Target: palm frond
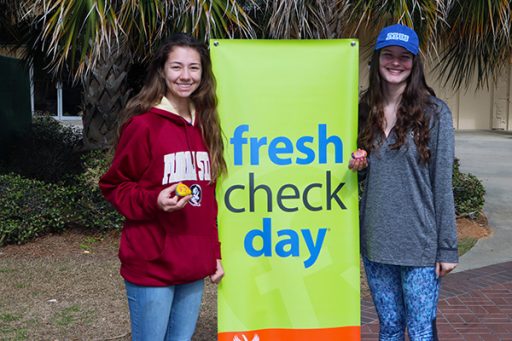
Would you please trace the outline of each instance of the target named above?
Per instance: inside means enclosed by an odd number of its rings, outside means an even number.
[[[121,1],[99,0],[33,0],[30,11],[36,19],[35,25],[41,26],[34,48],[44,51],[50,58],[49,69],[56,74],[67,68],[78,78],[94,69],[97,62],[106,54],[113,53],[119,49],[123,50],[127,58],[146,59],[152,52],[152,47],[170,32],[179,31],[189,32],[197,37],[207,39],[211,37],[255,37],[254,23],[237,0],[154,0],[150,1],[130,0]],[[253,0],[246,0],[245,3],[252,4]]]
[[[438,42],[435,38],[446,14],[446,1],[440,0],[356,0],[352,1],[342,0],[338,0],[336,8],[341,8],[343,12],[348,12],[347,28],[350,29],[349,35],[359,36],[359,32],[370,36],[372,42],[375,40],[377,34],[382,27],[393,24],[398,23],[411,27],[417,32],[423,53],[429,54],[433,51],[437,51]]]
[[[319,1],[317,0],[276,0],[271,2],[271,6],[267,3],[266,11],[270,11],[265,34],[271,38],[286,39],[311,39],[334,38],[334,33],[332,29],[333,18],[334,0]]]
[[[468,87],[475,75],[477,79],[477,87],[489,87],[489,81],[495,80],[509,60],[512,47],[511,35],[510,31],[512,23],[511,18],[511,5],[509,0],[466,0],[453,2],[448,10],[447,21],[447,26],[442,39],[444,51],[440,58],[436,69],[439,73],[444,85],[451,81],[452,86],[457,89],[463,86]]]
[[[139,59],[143,60],[148,56],[148,52],[153,45],[162,39],[163,36],[167,35],[167,21],[170,15],[175,9],[174,2],[168,1],[150,1],[130,0],[124,1],[118,12],[116,25],[126,38],[133,55]]]
[[[31,12],[36,21],[35,25],[41,26],[41,30],[37,37],[34,48],[44,51],[50,59],[49,68],[54,74],[60,73],[66,68],[73,70],[79,75],[89,70],[89,66],[94,67],[96,60],[95,55],[104,49],[109,50],[119,45],[119,28],[115,24],[115,17],[110,7],[110,1],[99,0],[95,1],[79,0],[37,0],[32,3]]]
[[[246,12],[240,1],[232,0],[179,0],[176,6],[177,10],[171,12],[168,22],[170,31],[176,32],[177,31],[188,32],[197,38],[206,40],[210,38],[256,38],[256,33],[255,28],[256,24]],[[255,1],[249,0],[244,2],[248,5],[253,5]]]

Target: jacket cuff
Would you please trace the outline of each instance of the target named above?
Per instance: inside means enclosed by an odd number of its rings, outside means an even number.
[[[215,247],[215,255],[216,259],[222,259],[221,254],[221,244],[219,241]]]
[[[157,213],[160,209],[157,202],[159,193],[161,192],[161,189],[158,189],[154,190],[149,190],[147,193],[146,203],[147,211],[153,213]]]
[[[436,262],[454,263],[458,263],[458,252],[457,248],[438,248],[437,253]]]

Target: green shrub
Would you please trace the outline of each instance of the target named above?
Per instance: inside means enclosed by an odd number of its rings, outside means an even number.
[[[77,223],[92,228],[101,230],[110,229],[120,229],[124,218],[116,211],[110,203],[105,200],[98,186],[98,182],[101,176],[107,171],[111,161],[111,153],[100,150],[95,150],[86,153],[82,157],[82,162],[84,171],[76,177],[75,189],[79,191],[78,200]]]
[[[85,153],[81,158],[83,172],[77,177],[81,183],[87,187],[92,190],[99,190],[98,183],[101,177],[108,169],[112,161],[112,156],[111,152],[102,150],[93,150]]]
[[[5,174],[11,173],[15,173],[27,178],[42,180],[46,182],[57,183],[68,182],[74,175],[78,174],[82,171],[80,159],[82,142],[82,134],[80,128],[64,126],[52,117],[44,116],[38,116],[33,118],[31,132],[25,136],[18,137],[13,145],[9,147],[9,152],[7,156],[3,161],[1,167],[1,172]]]
[[[73,212],[72,207],[76,201],[73,193],[66,187],[42,182],[37,180],[24,178],[18,175],[9,174],[0,176],[0,245],[16,243],[20,244],[41,235],[51,232],[60,232],[65,228],[68,222],[72,220]]]
[[[83,156],[83,164],[85,171],[77,176],[67,185],[48,183],[34,179],[28,179],[19,175],[11,174],[0,175],[0,246],[7,244],[20,244],[51,232],[62,232],[67,226],[78,225],[97,230],[120,229],[124,218],[104,199],[98,186],[99,177],[107,170],[110,163],[110,158],[107,152],[99,151],[91,151]]]
[[[81,132],[73,128],[64,126],[51,117],[38,117],[34,119],[30,136],[20,138],[12,148],[7,160],[0,165],[0,172],[6,174],[0,176],[0,245],[24,242],[50,232],[59,232],[71,225],[78,225],[97,230],[119,229],[124,218],[104,199],[98,186],[99,177],[106,172],[111,162],[111,154],[103,151],[80,152],[81,142]]]
[[[459,160],[455,158],[453,176],[453,189],[455,204],[455,209],[458,216],[463,216],[476,217],[482,211],[485,200],[484,197],[485,193],[485,189],[481,181],[475,176],[469,173],[461,173],[459,167]]]

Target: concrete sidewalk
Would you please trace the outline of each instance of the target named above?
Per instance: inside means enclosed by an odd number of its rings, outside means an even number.
[[[462,271],[504,262],[512,261],[512,134],[508,134],[488,131],[477,131],[473,132],[456,132],[456,155],[460,160],[460,168],[462,172],[472,173],[482,181],[486,190],[484,210],[493,233],[490,237],[479,240],[475,246],[461,258],[457,271]]]
[[[440,340],[481,341],[512,341],[512,134],[487,131],[456,132],[456,155],[460,160],[460,168],[462,172],[475,174],[482,181],[486,189],[484,210],[493,233],[489,237],[479,240],[475,246],[460,259],[460,263],[455,272],[443,278],[438,311],[438,331]],[[371,298],[367,297],[361,299],[361,337],[363,341],[378,340],[378,321]]]

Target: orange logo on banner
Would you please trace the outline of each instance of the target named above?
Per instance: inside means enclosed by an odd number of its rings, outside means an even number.
[[[249,332],[224,332],[218,334],[218,341],[283,341],[287,340],[300,341],[323,340],[342,340],[346,341],[355,340],[359,340],[360,336],[360,326],[352,326],[350,327],[329,328],[315,329],[266,329]]]
[[[241,339],[237,336],[236,335],[233,339],[233,341],[260,341],[259,336],[257,334],[251,339],[253,340],[249,340],[245,335],[242,335],[242,339]]]

